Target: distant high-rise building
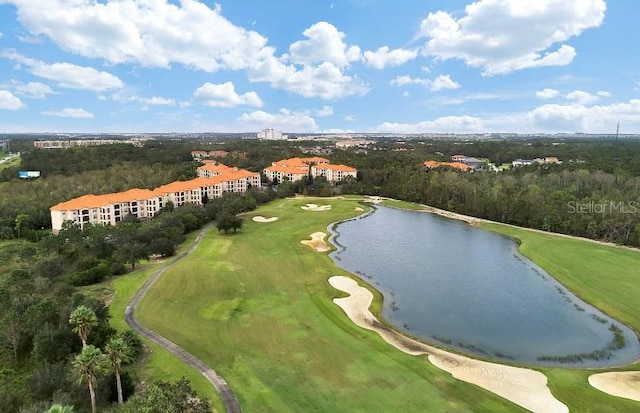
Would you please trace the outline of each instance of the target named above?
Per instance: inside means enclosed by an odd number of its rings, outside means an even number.
[[[259,139],[268,140],[282,140],[287,139],[287,135],[283,135],[281,131],[273,130],[275,129],[265,128],[266,129],[262,129],[262,131],[257,134],[257,138]]]

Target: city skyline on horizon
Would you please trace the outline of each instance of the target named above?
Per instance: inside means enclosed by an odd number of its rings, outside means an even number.
[[[598,0],[552,0],[526,5],[517,0],[404,2],[402,9],[384,0],[323,0],[309,4],[284,0],[275,5],[253,0],[181,0],[109,0],[90,2],[63,0],[0,0],[0,130],[6,133],[237,133],[273,128],[288,134],[365,134],[472,134],[495,133],[540,134],[574,133],[615,135],[620,121],[620,136],[640,134],[640,70],[635,69],[634,42],[627,29],[640,5]]]

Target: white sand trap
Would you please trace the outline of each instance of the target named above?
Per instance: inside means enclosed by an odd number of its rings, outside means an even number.
[[[630,371],[628,372],[611,372],[594,374],[588,377],[588,381],[593,387],[601,391],[614,396],[634,400],[640,402],[640,371]]]
[[[355,210],[358,211],[364,211],[364,209],[360,207],[355,207]]]
[[[324,239],[326,236],[326,234],[322,232],[318,232],[311,234],[311,240],[304,240],[300,242],[303,244],[309,246],[317,252],[325,252],[330,250],[330,247],[326,243]]]
[[[307,204],[303,206],[300,207],[304,210],[313,211],[327,211],[332,209],[332,205],[323,205],[311,204]]]
[[[547,385],[547,377],[538,371],[476,360],[442,350],[436,348],[406,337],[379,322],[369,310],[374,295],[365,288],[358,285],[356,281],[350,278],[342,276],[334,276],[329,279],[329,283],[335,288],[351,295],[344,298],[337,298],[333,300],[347,315],[355,324],[363,328],[377,332],[385,341],[404,352],[409,354],[416,355],[428,354],[429,361],[437,367],[451,373],[454,378],[477,385],[533,412],[557,413],[569,411],[566,405],[555,399]]]
[[[268,218],[261,216],[255,216],[251,219],[254,221],[260,223],[268,223],[273,222],[278,220],[278,217],[272,217]]]

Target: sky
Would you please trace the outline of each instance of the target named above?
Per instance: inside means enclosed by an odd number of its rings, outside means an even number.
[[[359,132],[382,133],[615,133],[619,121],[622,134],[640,133],[640,55],[636,30],[640,1],[589,0],[293,0],[0,0],[0,132],[80,132],[125,133],[148,132],[251,132],[271,127],[289,133],[334,133]]]

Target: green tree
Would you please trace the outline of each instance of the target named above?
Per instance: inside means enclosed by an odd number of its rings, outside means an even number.
[[[55,404],[50,407],[50,409],[45,413],[74,413],[74,406],[70,405],[65,405]]]
[[[87,338],[91,331],[98,323],[97,317],[94,311],[85,306],[81,305],[76,308],[71,314],[68,322],[73,325],[73,331],[78,334],[82,342],[83,347],[87,347]]]
[[[109,363],[107,356],[102,353],[99,349],[91,345],[82,348],[82,352],[78,354],[72,363],[73,368],[78,377],[78,383],[87,383],[89,389],[92,409],[92,413],[97,413],[95,389],[98,376],[107,371]]]
[[[208,413],[212,410],[208,402],[199,398],[197,394],[192,388],[188,380],[183,378],[174,384],[160,381],[155,382],[146,387],[143,391],[131,397],[123,407],[122,413],[181,413],[185,412],[194,413]]]
[[[15,229],[17,233],[17,237],[21,239],[21,234],[22,230],[26,225],[29,221],[30,219],[29,215],[25,214],[18,214],[15,219]]]
[[[127,343],[122,337],[112,337],[105,346],[105,353],[110,361],[116,378],[116,384],[118,396],[118,403],[121,407],[123,403],[123,398],[121,378],[122,368],[122,364],[130,362],[132,359],[132,352]]]

